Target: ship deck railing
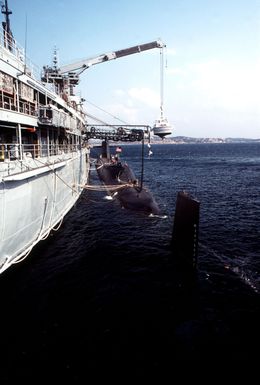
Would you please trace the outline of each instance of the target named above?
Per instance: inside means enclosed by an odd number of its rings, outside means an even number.
[[[20,99],[18,104],[16,100],[16,97],[12,96],[6,95],[3,90],[0,90],[0,109],[21,113],[27,115],[34,117],[38,117],[38,123],[41,124],[51,126],[61,127],[65,128],[70,131],[76,130],[78,127],[78,123],[75,118],[71,116],[67,113],[61,109],[59,110],[52,110],[53,106],[38,104],[36,102],[24,101]],[[47,115],[47,112],[52,113],[52,117],[50,119]],[[45,113],[45,116],[42,114]]]
[[[40,77],[40,71],[39,67],[35,64],[25,55],[25,51],[23,47],[14,39],[12,35],[11,35],[6,32],[0,31],[0,46],[5,52],[8,56],[10,54],[14,56],[19,63],[20,65],[24,67],[24,72],[30,76],[34,78],[39,79]]]
[[[52,144],[48,145],[30,144],[22,144],[20,147],[18,143],[0,143],[0,178],[27,171],[47,165],[67,160],[76,156],[83,146],[76,144]]]
[[[36,108],[35,103],[27,101],[24,101],[20,100],[18,105],[16,101],[16,100],[17,99],[12,96],[7,96],[1,89],[0,94],[0,108],[2,108],[6,110],[17,112],[32,116],[37,116],[38,112]]]

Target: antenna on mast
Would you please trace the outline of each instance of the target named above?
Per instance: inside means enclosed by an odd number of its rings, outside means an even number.
[[[1,6],[1,11],[5,16],[5,21],[3,22],[2,23],[4,35],[4,43],[5,47],[12,51],[12,47],[13,37],[10,26],[10,22],[9,15],[13,13],[12,12],[8,7],[8,3],[7,0],[5,0],[5,1]]]
[[[27,67],[27,15],[26,13],[25,26],[25,43],[24,58],[24,73],[26,73]]]

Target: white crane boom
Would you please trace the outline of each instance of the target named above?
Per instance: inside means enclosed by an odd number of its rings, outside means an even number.
[[[58,69],[58,73],[62,75],[70,72],[74,72],[80,70],[84,70],[94,65],[115,59],[144,51],[155,48],[162,48],[166,46],[161,40],[157,40],[152,42],[140,45],[133,46],[125,49],[110,52],[91,58],[84,59],[80,61],[70,64],[62,66]]]
[[[43,67],[42,78],[41,76],[42,81],[46,83],[50,83],[54,84],[57,93],[59,93],[66,101],[68,97],[73,95],[73,89],[79,82],[79,75],[86,69],[94,65],[129,55],[155,48],[159,48],[161,49],[165,47],[165,45],[161,40],[158,40],[139,45],[134,46],[124,49],[99,55],[98,56],[86,59],[70,64],[59,67],[57,64],[57,60],[56,49],[54,53],[53,67],[45,66]]]

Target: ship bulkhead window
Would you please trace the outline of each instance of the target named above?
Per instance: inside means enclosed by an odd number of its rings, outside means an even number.
[[[46,114],[47,118],[52,119],[53,115],[52,110],[48,109],[47,111],[46,109]]]

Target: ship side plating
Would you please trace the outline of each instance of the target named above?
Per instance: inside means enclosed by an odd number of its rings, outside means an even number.
[[[16,42],[11,33],[10,26],[8,5],[6,0],[1,9],[6,18],[0,38],[0,219],[1,223],[0,232],[0,273],[16,262],[25,258],[34,246],[41,240],[47,237],[51,230],[60,224],[63,218],[76,202],[82,191],[82,186],[87,181],[89,170],[89,149],[82,139],[85,128],[85,118],[80,101],[73,97],[63,98],[49,87],[38,80],[34,68],[25,56],[24,51]]]

